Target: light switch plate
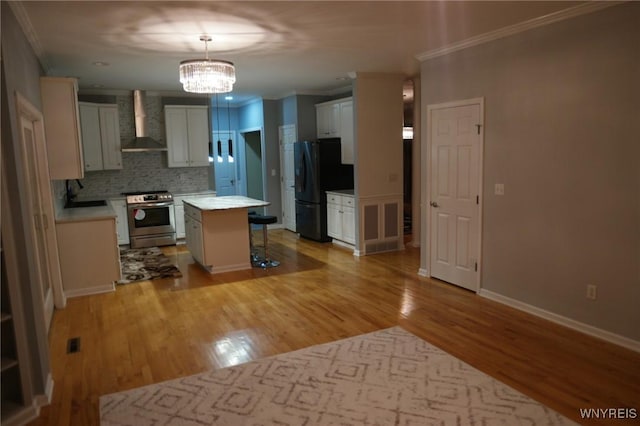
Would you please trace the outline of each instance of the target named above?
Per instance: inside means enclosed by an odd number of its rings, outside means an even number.
[[[504,184],[495,183],[494,190],[495,195],[504,195]]]

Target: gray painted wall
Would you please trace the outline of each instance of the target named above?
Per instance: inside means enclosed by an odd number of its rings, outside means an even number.
[[[485,119],[483,231],[481,285],[485,289],[557,314],[636,340],[640,340],[640,88],[640,3],[628,3],[427,61],[421,65],[422,107],[426,114],[426,105],[478,97],[485,97]],[[597,301],[586,300],[586,287],[590,283],[598,286]],[[494,183],[505,183],[505,196],[493,196]]]
[[[2,112],[2,152],[8,187],[13,189],[12,194],[14,201],[10,206],[2,206],[11,210],[13,217],[17,219],[15,223],[11,223],[17,240],[15,247],[4,247],[8,250],[14,250],[18,261],[20,287],[30,361],[31,381],[34,395],[44,394],[47,378],[50,373],[48,340],[42,313],[42,304],[35,306],[33,302],[41,300],[40,284],[31,273],[34,269],[30,263],[36,261],[30,254],[32,247],[26,243],[29,239],[23,216],[28,201],[23,198],[25,181],[21,178],[23,174],[19,166],[22,162],[19,146],[20,142],[14,93],[18,92],[37,108],[41,109],[39,78],[41,74],[39,63],[7,2],[1,2],[2,50],[2,95],[3,99]],[[3,217],[3,226],[7,226],[7,218]]]

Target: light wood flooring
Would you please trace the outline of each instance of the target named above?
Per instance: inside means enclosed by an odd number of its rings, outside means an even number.
[[[183,278],[148,281],[121,286],[113,293],[68,299],[68,307],[55,313],[50,334],[52,372],[55,384],[52,402],[31,425],[99,425],[99,396],[234,364],[390,327],[400,326],[570,418],[584,424],[612,424],[610,420],[590,423],[580,420],[579,408],[640,408],[640,354],[616,346],[510,308],[451,285],[417,276],[420,249],[410,248],[400,252],[354,257],[350,251],[328,243],[322,244],[300,239],[284,229],[270,231],[271,256],[281,261],[281,267],[210,275],[195,264],[184,246],[163,248],[182,270]],[[66,354],[68,338],[81,337],[80,352]]]

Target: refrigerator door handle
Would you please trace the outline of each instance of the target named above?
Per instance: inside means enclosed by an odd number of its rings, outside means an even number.
[[[307,169],[307,161],[306,154],[303,150],[302,155],[302,173],[301,188],[301,192],[302,192],[306,191],[306,187]]]

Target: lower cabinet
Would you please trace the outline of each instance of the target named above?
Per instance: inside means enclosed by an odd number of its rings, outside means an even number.
[[[180,205],[174,204],[174,211],[176,238],[179,239],[186,238],[186,220],[184,216],[184,207],[181,203]]]
[[[119,280],[121,275],[120,260],[116,231],[116,220],[112,218],[89,220],[56,223],[56,228],[64,293],[68,297],[79,296],[115,290],[114,281]]]
[[[196,214],[193,210],[198,210],[188,207],[185,209],[184,222],[184,227],[185,239],[188,250],[190,251],[195,260],[201,264],[205,264],[205,256],[203,240],[203,230],[201,221],[197,219],[201,216]]]
[[[201,198],[214,197],[215,193],[210,192],[206,193],[196,193],[188,194],[174,195],[173,199],[174,201],[174,211],[176,238],[179,239],[184,239],[187,237],[186,232],[186,228],[185,211],[183,203],[183,200],[189,198]]]
[[[355,245],[355,221],[354,200],[354,196],[331,192],[327,192],[327,234],[334,239],[342,241],[352,245]]]
[[[129,244],[129,235],[128,224],[127,207],[126,200],[122,199],[110,199],[109,202],[111,206],[117,214],[116,221],[117,241],[119,245]]]

